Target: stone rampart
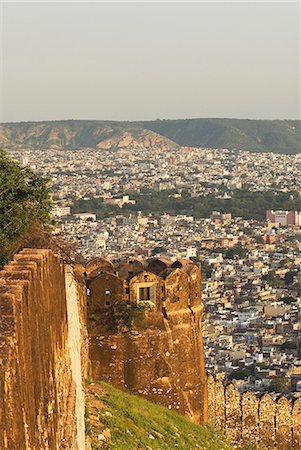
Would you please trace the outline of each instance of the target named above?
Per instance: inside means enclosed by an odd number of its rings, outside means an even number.
[[[200,268],[189,260],[180,260],[174,261],[154,258],[146,261],[130,258],[114,265],[106,260],[99,258],[86,266],[87,284],[89,290],[88,303],[88,327],[90,339],[90,356],[93,378],[106,380],[118,387],[160,403],[188,417],[196,423],[207,422],[207,400],[206,377],[202,336],[202,320],[203,304],[201,298]]]
[[[94,379],[100,379],[105,380],[122,389],[126,389],[135,394],[143,396],[189,417],[193,422],[200,423],[206,421],[207,415],[206,381],[201,328],[201,321],[202,305],[191,310],[188,308],[174,312],[165,319],[161,313],[157,313],[156,320],[150,312],[148,325],[131,331],[90,336],[90,357]]]
[[[50,250],[23,249],[0,273],[0,448],[12,450],[69,449],[84,449],[83,378],[87,369],[87,353],[84,330],[85,326],[85,286],[71,268],[60,263],[60,259]]]
[[[252,444],[257,445],[260,450],[269,450],[273,449],[282,450],[301,450],[301,397],[288,398],[284,396],[277,396],[266,393],[260,396],[251,392],[239,393],[234,382],[228,382],[219,378],[215,379],[212,375],[208,375],[207,379],[208,393],[208,421],[218,429],[224,432],[230,439],[234,443],[242,446],[246,444],[250,445]]]

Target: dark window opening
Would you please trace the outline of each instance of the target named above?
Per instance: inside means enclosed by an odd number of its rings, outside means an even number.
[[[140,288],[139,289],[139,301],[150,301],[150,287],[142,287]]]

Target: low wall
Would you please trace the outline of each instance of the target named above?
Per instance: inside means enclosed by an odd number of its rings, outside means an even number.
[[[209,423],[213,424],[216,428],[222,430],[235,444],[257,444],[260,450],[268,450],[272,449],[285,450],[301,450],[301,398],[289,398],[282,396],[273,396],[268,393],[258,396],[251,392],[246,392],[240,395],[234,383],[235,382],[228,383],[221,379],[215,379],[212,375],[208,375],[207,381],[208,385],[208,413]]]
[[[12,450],[35,449],[84,449],[84,438],[83,385],[82,380],[86,370],[86,344],[81,336],[84,328],[84,286],[70,267],[61,264],[60,259],[49,250],[25,249],[12,260],[0,274],[0,448]]]

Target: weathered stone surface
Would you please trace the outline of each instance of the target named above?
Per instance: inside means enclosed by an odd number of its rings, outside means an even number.
[[[200,340],[201,334],[194,336],[194,327],[198,329],[199,325],[190,322],[196,319],[191,317],[192,313],[188,310],[185,314],[181,313],[179,318],[175,313],[170,320],[166,322],[161,316],[161,327],[155,327],[151,329],[141,330],[136,334],[128,332],[106,336],[102,339],[92,338],[90,342],[90,351],[93,367],[93,375],[95,379],[104,379],[121,388],[126,388],[135,394],[142,395],[153,401],[161,403],[168,407],[186,415],[196,422],[204,421],[207,416],[206,377],[202,360],[202,348]]]
[[[215,396],[215,381],[214,377],[210,374],[208,374],[207,377],[207,382],[208,402],[208,422],[213,425],[217,424],[216,423],[215,407],[216,403]]]
[[[217,381],[216,379],[215,390],[215,410],[216,424],[216,428],[220,430],[224,430],[225,428],[226,423],[225,396],[225,388],[222,379],[218,379]]]
[[[293,449],[301,449],[301,398],[295,400],[292,411],[292,417],[293,437]]]
[[[276,405],[271,395],[265,394],[260,398],[259,411],[259,429],[260,443],[263,449],[269,450],[275,447],[275,421]]]
[[[208,412],[207,401],[206,375],[205,370],[201,320],[203,308],[200,287],[200,268],[188,260],[181,260],[172,265],[170,261],[153,259],[147,262],[131,258],[114,266],[116,275],[106,271],[101,260],[102,272],[88,281],[90,292],[88,304],[91,364],[94,378],[100,378],[111,382],[117,386],[161,403],[187,416],[196,422],[206,421]],[[135,322],[135,326],[119,326],[118,330],[109,330],[112,320],[116,322],[116,311],[110,307],[122,304],[126,306],[151,305],[151,310]],[[127,308],[124,314],[135,314],[135,309]],[[98,269],[93,266],[94,271]]]
[[[276,408],[276,436],[277,450],[287,450],[292,448],[292,415],[291,417],[292,409],[292,405],[291,401],[284,397],[282,397],[277,401]]]
[[[71,316],[78,314],[84,324],[84,312],[79,312],[85,302],[85,290],[83,286],[80,293],[69,295],[69,304],[67,304],[64,267],[51,250],[24,249],[0,274],[0,430],[0,448],[12,450],[43,449],[79,449],[83,439],[83,426],[79,428],[79,423],[83,424],[83,413],[78,407],[78,397],[82,388],[82,361],[78,361],[82,344],[79,339],[75,342],[79,325],[75,325],[76,320],[71,320]]]
[[[255,394],[250,392],[247,392],[242,395],[241,401],[242,415],[242,442],[251,443],[257,443],[259,436],[259,401]]]
[[[226,421],[226,432],[227,434],[233,442],[240,442],[241,438],[241,398],[236,387],[232,382],[226,387],[225,394],[225,399]]]
[[[261,450],[271,450],[276,448],[283,450],[301,450],[301,398],[288,398],[282,397],[278,400],[273,398],[273,396],[267,393],[262,396],[257,395],[251,392],[246,392],[240,395],[233,383],[227,384],[227,380],[222,381],[218,376],[214,377],[208,373],[207,380],[208,402],[208,421],[218,429],[225,432],[228,437],[238,448],[250,445],[256,445]]]

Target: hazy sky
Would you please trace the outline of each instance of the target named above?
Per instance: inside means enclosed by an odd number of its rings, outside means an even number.
[[[300,118],[300,104],[298,70],[299,48],[299,20],[298,3],[94,3],[26,3],[3,3],[1,95],[3,95],[1,121],[72,119],[107,119],[126,120],[168,118],[215,117],[260,118]]]

